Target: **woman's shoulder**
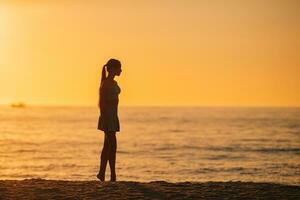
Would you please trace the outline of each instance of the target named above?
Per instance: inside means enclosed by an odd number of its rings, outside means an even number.
[[[109,86],[113,84],[114,84],[112,80],[106,79],[101,82],[101,86],[105,86],[103,87]]]
[[[117,81],[113,80],[105,79],[101,84],[100,88],[104,89],[108,89],[115,86],[118,86]]]

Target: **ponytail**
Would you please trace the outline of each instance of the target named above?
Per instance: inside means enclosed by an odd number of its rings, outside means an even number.
[[[102,69],[101,81],[99,89],[99,97],[98,106],[100,109],[100,113],[101,111],[101,105],[100,107],[101,103],[101,91],[100,93],[101,86],[103,82],[106,78],[106,69],[105,71],[106,64],[105,64]]]
[[[102,69],[101,83],[103,83],[103,82],[106,78],[106,69],[105,71],[106,64],[105,64]]]

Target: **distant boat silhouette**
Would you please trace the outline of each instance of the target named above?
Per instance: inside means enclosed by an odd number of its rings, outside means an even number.
[[[11,107],[16,108],[22,108],[26,107],[25,103],[21,102],[17,102],[15,103],[11,103]]]

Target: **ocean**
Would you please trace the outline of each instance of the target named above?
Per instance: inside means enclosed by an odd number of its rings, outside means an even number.
[[[119,106],[120,131],[117,135],[117,159],[116,164],[117,180],[124,181],[140,181],[144,182],[162,180],[172,182],[195,181],[246,181],[279,183],[300,185],[300,108],[286,108],[196,107],[125,107]],[[98,111],[97,107],[47,107],[31,106],[24,108],[15,108],[1,106],[0,111],[0,179],[18,179],[35,178],[69,180],[96,180],[99,166],[99,157],[101,152],[104,136],[103,132],[97,129]],[[109,180],[109,164],[107,170],[107,180]]]

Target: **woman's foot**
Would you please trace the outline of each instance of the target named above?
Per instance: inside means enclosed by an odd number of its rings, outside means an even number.
[[[115,182],[116,180],[116,174],[111,174],[111,179],[110,180],[111,182]]]
[[[105,175],[99,173],[98,172],[97,177],[101,182],[105,181]]]

